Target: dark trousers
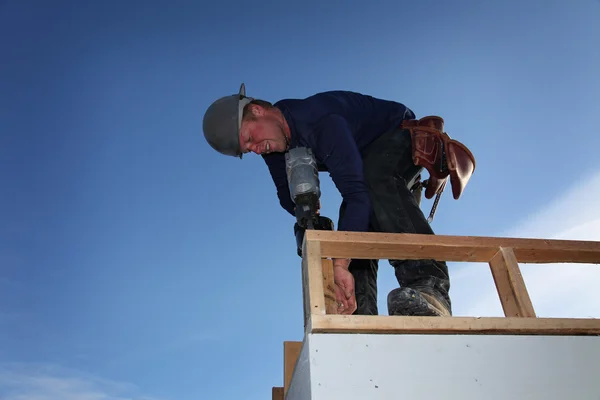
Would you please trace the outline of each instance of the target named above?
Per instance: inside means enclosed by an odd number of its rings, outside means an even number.
[[[424,215],[407,185],[422,170],[412,162],[412,144],[409,130],[395,129],[383,135],[367,147],[362,154],[364,173],[372,204],[369,230],[373,232],[434,234]],[[424,286],[434,289],[450,303],[448,293],[450,286],[447,263],[433,260],[389,260],[395,271],[395,275],[399,285],[417,289]],[[349,268],[354,277],[357,303],[356,315],[377,315],[377,282],[378,260],[366,260],[354,259]],[[339,218],[342,219],[347,205],[342,201]]]

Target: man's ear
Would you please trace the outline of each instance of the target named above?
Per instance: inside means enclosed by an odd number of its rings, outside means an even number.
[[[259,105],[255,104],[249,104],[250,110],[254,116],[264,116],[265,112],[265,109]]]

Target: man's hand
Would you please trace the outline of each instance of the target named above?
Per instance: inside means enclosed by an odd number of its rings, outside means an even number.
[[[336,300],[337,302],[339,314],[351,315],[357,308],[355,294],[355,284],[353,276],[349,271],[348,268],[350,260],[340,259],[334,259],[333,264]]]

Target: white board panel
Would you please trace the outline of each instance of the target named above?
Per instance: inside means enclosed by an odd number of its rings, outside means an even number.
[[[306,370],[310,371],[311,396],[291,397],[290,400],[303,399],[320,400],[343,399],[435,399],[544,399],[600,399],[600,337],[552,336],[460,335],[386,335],[364,334],[311,334],[301,356],[301,373],[293,379],[306,380]],[[307,358],[305,351],[309,349],[310,367],[306,366]]]

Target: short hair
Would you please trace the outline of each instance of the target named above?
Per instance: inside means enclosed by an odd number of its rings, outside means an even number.
[[[251,105],[257,105],[262,107],[268,110],[269,109],[274,108],[273,104],[267,101],[258,99],[255,99],[245,105],[244,110],[243,108],[242,120],[246,120],[251,121],[255,120],[256,118],[252,112],[251,109]]]

